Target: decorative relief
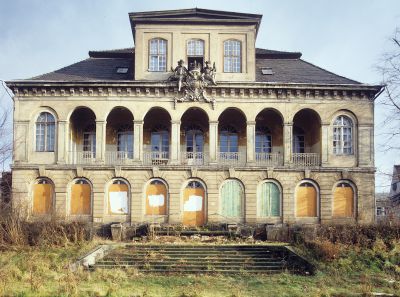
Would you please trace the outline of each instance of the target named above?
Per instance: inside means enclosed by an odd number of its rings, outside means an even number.
[[[206,87],[210,85],[216,85],[215,75],[216,73],[215,62],[212,67],[209,66],[210,62],[205,62],[206,66],[202,68],[195,61],[193,69],[189,70],[183,65],[184,61],[180,60],[175,68],[175,69],[170,68],[173,73],[168,80],[177,82],[178,88],[178,97],[174,97],[175,107],[177,102],[203,101],[204,102],[211,103],[214,109],[215,99],[207,97]]]

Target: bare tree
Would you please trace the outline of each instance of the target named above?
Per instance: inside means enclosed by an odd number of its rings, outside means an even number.
[[[11,94],[5,85],[3,81],[1,81],[0,94],[0,103],[1,101],[0,108],[0,172],[5,170],[8,166],[11,159],[13,146],[12,139],[13,141],[12,134],[12,107],[8,101],[11,101],[10,98],[13,99]]]
[[[390,39],[390,48],[383,53],[381,61],[376,67],[382,76],[382,81],[385,86],[385,96],[381,96],[379,103],[384,106],[386,117],[382,124],[385,129],[385,133],[386,139],[385,143],[386,149],[400,149],[400,145],[397,143],[400,135],[400,28],[397,27],[393,35]]]

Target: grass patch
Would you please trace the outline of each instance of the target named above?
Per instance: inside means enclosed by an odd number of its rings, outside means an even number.
[[[94,241],[68,245],[63,247],[22,247],[4,251],[0,255],[0,296],[121,296],[138,297],[147,296],[206,297],[233,296],[237,297],[259,296],[366,296],[371,291],[397,294],[400,290],[399,252],[400,248],[400,242],[393,242],[390,248],[378,241],[372,247],[367,249],[340,247],[335,250],[335,256],[330,256],[329,260],[321,259],[326,256],[312,256],[313,249],[309,247],[301,246],[297,247],[298,251],[312,257],[319,268],[317,274],[311,277],[287,274],[265,275],[238,274],[234,275],[152,275],[139,273],[134,269],[97,270],[93,272],[79,270],[74,272],[70,270],[69,265],[76,259],[77,255],[82,255],[101,242]],[[320,249],[325,245],[316,245],[315,249]]]

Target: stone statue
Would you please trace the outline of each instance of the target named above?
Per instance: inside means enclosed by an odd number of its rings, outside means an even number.
[[[174,67],[176,68],[174,70],[171,66],[171,70],[173,73],[173,75],[169,77],[169,80],[174,81],[178,81],[178,89],[180,92],[185,78],[188,74],[188,69],[183,65],[184,61],[182,59],[178,61],[178,66]]]
[[[212,68],[208,65],[212,62],[206,61],[205,64],[206,65],[203,69],[203,77],[207,80],[212,81],[210,82],[214,85],[216,85],[215,77],[216,73],[215,61],[213,64],[213,66]]]

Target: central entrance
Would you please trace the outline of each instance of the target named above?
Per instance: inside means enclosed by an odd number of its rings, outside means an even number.
[[[196,181],[190,181],[187,185],[183,192],[183,225],[188,226],[200,226],[204,225],[205,221],[205,190],[203,186],[200,182]]]

